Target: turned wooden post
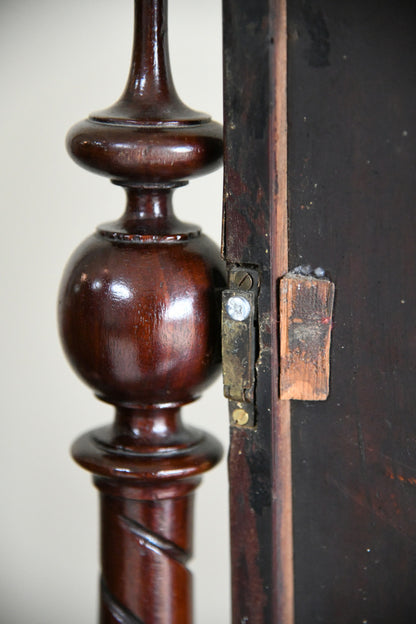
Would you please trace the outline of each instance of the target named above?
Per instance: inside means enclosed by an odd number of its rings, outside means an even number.
[[[124,94],[115,105],[90,117],[73,128],[68,135],[68,148],[76,162],[126,188],[127,208],[120,220],[99,227],[75,252],[66,268],[59,299],[59,320],[63,345],[72,366],[99,398],[116,406],[115,423],[86,434],[75,442],[72,454],[79,464],[93,473],[95,485],[100,489],[102,570],[100,624],[190,624],[192,620],[191,576],[185,565],[191,553],[193,492],[202,474],[221,458],[221,446],[212,436],[181,424],[180,407],[196,399],[219,372],[220,354],[219,294],[224,284],[224,269],[217,247],[193,225],[180,222],[173,214],[171,197],[174,189],[186,183],[187,178],[213,170],[220,162],[222,151],[222,128],[207,116],[188,109],[178,98],[171,77],[167,46],[166,0],[135,0],[135,35],[131,69]]]

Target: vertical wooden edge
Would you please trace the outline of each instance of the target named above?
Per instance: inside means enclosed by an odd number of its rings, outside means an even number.
[[[288,270],[288,226],[287,193],[287,53],[287,17],[286,0],[276,0],[276,21],[274,25],[275,31],[274,39],[275,43],[274,71],[275,83],[275,113],[273,123],[271,127],[270,146],[270,153],[274,161],[270,170],[274,172],[275,178],[272,183],[275,210],[272,211],[272,218],[273,232],[275,236],[275,245],[273,253],[272,276],[274,287],[276,291],[276,281],[282,277]]]
[[[275,550],[274,557],[276,586],[274,599],[276,615],[275,620],[276,624],[294,624],[294,585],[293,552],[292,494],[291,440],[290,401],[274,401],[273,428],[273,434],[275,443],[274,454],[274,480],[273,497],[277,530],[275,538]]]
[[[292,519],[292,483],[290,405],[289,401],[279,400],[278,390],[279,342],[278,320],[279,316],[278,289],[278,281],[288,270],[288,227],[287,204],[287,7],[286,0],[276,0],[275,21],[270,27],[274,30],[275,54],[272,64],[274,69],[275,91],[275,116],[271,127],[270,146],[270,154],[275,161],[270,169],[274,176],[273,184],[272,234],[274,238],[271,242],[273,257],[271,276],[272,310],[272,371],[276,374],[276,378],[272,379],[272,389],[273,473],[273,495],[276,529],[273,558],[275,567],[274,576],[276,580],[273,598],[276,624],[294,624],[293,526]]]

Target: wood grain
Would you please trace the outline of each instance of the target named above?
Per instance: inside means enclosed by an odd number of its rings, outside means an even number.
[[[332,324],[332,315],[335,287],[329,280],[294,274],[287,274],[280,283],[280,395],[282,399],[310,400],[314,401],[327,399],[329,392],[330,355],[330,343]]]
[[[286,58],[286,0],[225,0],[223,4],[224,16],[224,166],[224,252],[227,263],[256,269],[261,276],[258,298],[258,345],[255,397],[256,427],[232,427],[229,457],[233,624],[293,624],[293,579],[290,402],[278,400],[278,365],[277,282],[287,271],[287,189]]]
[[[415,234],[416,230],[415,190],[416,134],[416,2],[407,0],[396,3],[374,0],[307,1],[293,0],[288,5],[288,58],[290,267],[306,263],[325,267],[336,285],[334,328],[331,343],[331,388],[327,402],[291,401],[296,622],[300,624],[319,623],[411,624],[416,621],[414,582],[416,571],[416,416]]]
[[[273,160],[275,179],[273,203],[274,207],[271,213],[272,242],[271,257],[271,323],[272,338],[271,370],[274,378],[279,375],[279,347],[277,283],[288,270],[288,190],[287,167],[288,154],[287,75],[287,0],[279,0],[271,5],[274,34],[275,47],[271,62],[272,82],[275,100],[271,130],[270,154]],[[294,596],[292,493],[291,426],[291,402],[280,399],[278,385],[273,378],[272,385],[272,435],[275,445],[272,456],[273,489],[275,501],[274,513],[277,530],[273,558],[275,585],[272,591],[275,608],[274,621],[278,624],[293,624],[295,619]]]

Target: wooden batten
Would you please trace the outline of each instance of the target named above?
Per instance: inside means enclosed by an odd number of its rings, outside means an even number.
[[[280,281],[280,398],[285,399],[292,399],[316,401],[327,399],[329,392],[330,353],[330,343],[332,324],[332,315],[335,286],[330,280],[289,273]]]

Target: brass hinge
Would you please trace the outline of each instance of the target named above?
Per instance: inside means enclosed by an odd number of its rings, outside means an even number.
[[[229,288],[222,293],[222,347],[224,395],[229,401],[230,418],[231,424],[241,426],[254,426],[255,370],[256,346],[256,329],[258,282],[258,274],[255,270],[238,267],[233,267],[229,274]]]

